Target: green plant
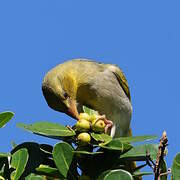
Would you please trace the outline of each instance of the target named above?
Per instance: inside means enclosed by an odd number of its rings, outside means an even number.
[[[145,172],[139,170],[148,165],[153,165],[153,160],[157,160],[157,154],[159,150],[158,144],[147,143],[134,145],[135,143],[150,140],[157,138],[156,136],[140,136],[116,138],[112,139],[109,135],[102,133],[98,133],[88,128],[87,132],[91,140],[83,145],[78,141],[78,137],[82,132],[77,131],[75,127],[64,126],[56,123],[52,123],[45,121],[27,125],[22,123],[17,124],[17,126],[38,135],[50,138],[57,139],[58,143],[53,146],[48,144],[42,144],[31,142],[27,142],[17,145],[13,142],[13,150],[9,153],[0,153],[0,179],[12,179],[16,180],[21,179],[68,179],[72,180],[81,179],[88,179],[107,180],[120,179],[127,180],[138,179],[138,177],[146,176],[151,174],[154,172]],[[177,154],[173,161],[172,172],[172,176],[175,180],[180,177],[180,154]],[[0,127],[3,127],[13,116],[13,112],[5,112],[0,114]],[[160,170],[161,180],[167,179],[167,168],[164,159],[161,159]],[[96,112],[84,106],[84,112],[91,116]],[[140,161],[141,165],[131,168],[130,168],[134,161]],[[167,150],[164,150],[163,156],[167,154]]]

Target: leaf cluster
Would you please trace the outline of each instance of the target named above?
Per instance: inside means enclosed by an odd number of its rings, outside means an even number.
[[[137,179],[143,176],[152,174],[152,172],[146,172],[140,171],[143,167],[147,165],[147,151],[153,161],[156,159],[158,148],[158,144],[144,143],[133,145],[139,142],[141,142],[158,138],[155,136],[146,136],[124,137],[112,139],[108,134],[91,132],[90,135],[92,139],[90,143],[85,146],[79,145],[77,138],[77,133],[75,129],[58,124],[45,121],[41,121],[33,124],[27,124],[19,123],[17,126],[38,135],[50,138],[57,139],[58,142],[53,146],[48,144],[41,144],[33,142],[27,142],[17,145],[13,143],[13,148],[11,152],[7,153],[0,153],[0,179],[14,179],[12,180],[25,179],[27,180],[32,179],[66,179],[71,180],[82,179],[87,180],[89,179],[106,180],[120,179],[127,180]],[[180,154],[177,154],[173,162],[172,171],[172,177],[176,179],[180,178]],[[15,115],[11,112],[4,112],[0,114],[0,127],[2,127]],[[92,109],[84,108],[84,112],[91,114],[95,112]],[[161,171],[166,172],[167,171],[166,164],[164,161]],[[141,162],[140,166],[135,165],[135,161]],[[167,179],[167,175],[164,175],[162,180]]]

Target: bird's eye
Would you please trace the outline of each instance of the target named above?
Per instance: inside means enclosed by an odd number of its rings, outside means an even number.
[[[67,93],[65,91],[63,95],[66,100],[68,97],[69,97]]]

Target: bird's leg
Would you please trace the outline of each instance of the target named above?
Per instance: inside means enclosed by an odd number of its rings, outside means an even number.
[[[110,128],[110,131],[113,125],[113,122],[112,121],[107,119],[105,115],[103,115],[99,117],[97,121],[102,120],[103,120],[106,126],[105,125],[105,130],[104,130],[106,134]]]
[[[113,125],[113,122],[110,120],[105,119],[105,121],[104,121],[106,125],[105,128],[105,133],[109,132],[108,131],[108,129],[112,130],[111,129]]]

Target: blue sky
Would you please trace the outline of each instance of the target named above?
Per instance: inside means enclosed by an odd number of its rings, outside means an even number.
[[[157,134],[159,137],[165,129],[169,138],[169,154],[167,158],[169,167],[171,165],[173,156],[180,151],[179,131],[180,93],[180,85],[179,81],[180,75],[180,13],[179,9],[180,1],[79,1],[56,0],[52,1],[42,0],[37,1],[33,0],[29,1],[0,1],[0,80],[1,84],[0,103],[0,111],[10,110],[15,112],[15,116],[11,122],[4,128],[0,130],[1,143],[0,152],[6,152],[10,150],[12,140],[18,143],[26,141],[34,141],[53,144],[57,141],[33,135],[15,127],[17,122],[32,123],[41,120],[46,120],[63,124],[73,124],[75,121],[64,115],[50,109],[47,105],[42,95],[41,88],[41,83],[44,76],[47,71],[56,65],[72,58],[89,58],[103,62],[116,64],[122,68],[128,80],[131,92],[133,108],[132,127],[134,135]]]

